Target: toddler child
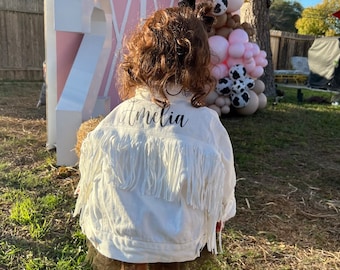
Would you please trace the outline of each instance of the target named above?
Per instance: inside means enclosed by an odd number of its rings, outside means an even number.
[[[119,69],[121,103],[90,132],[82,144],[79,165],[81,178],[77,188],[79,192],[76,204],[74,215],[80,214],[80,225],[89,242],[88,256],[94,269],[185,269],[185,262],[194,260],[199,257],[203,248],[213,253],[217,253],[216,228],[235,215],[235,175],[232,146],[229,137],[216,112],[204,106],[204,100],[207,94],[215,88],[215,81],[209,71],[210,55],[204,15],[204,10],[194,10],[185,6],[157,10],[139,26],[128,41],[126,50]]]

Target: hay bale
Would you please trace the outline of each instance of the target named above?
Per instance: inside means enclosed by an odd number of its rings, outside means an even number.
[[[89,132],[93,130],[94,130],[104,117],[102,116],[98,116],[100,117],[90,119],[82,123],[77,132],[77,142],[75,147],[75,151],[78,157],[80,156],[80,149],[83,141],[86,137]]]

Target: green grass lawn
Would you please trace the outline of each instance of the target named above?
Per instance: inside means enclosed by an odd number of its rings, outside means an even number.
[[[340,107],[328,104],[298,103],[296,89],[281,88],[285,93],[284,98],[274,105],[273,99],[269,98],[267,108],[250,116],[228,116],[221,119],[229,133],[233,144],[238,181],[236,190],[237,204],[237,215],[227,223],[223,233],[223,252],[213,259],[202,264],[200,269],[281,269],[340,269]],[[77,168],[55,166],[55,152],[46,150],[46,122],[45,107],[36,109],[41,83],[27,82],[0,83],[0,269],[90,269],[83,263],[86,253],[85,239],[79,228],[77,218],[71,218],[75,202],[74,190],[79,178]],[[319,92],[303,90],[305,100],[315,95],[329,102],[333,94],[327,92]],[[194,264],[191,269],[199,269]]]

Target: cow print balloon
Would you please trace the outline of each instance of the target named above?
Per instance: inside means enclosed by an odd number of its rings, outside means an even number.
[[[230,78],[226,77],[221,79],[217,83],[215,91],[220,95],[226,96],[230,95],[230,94],[232,90],[233,82]]]
[[[229,75],[233,80],[244,79],[244,78],[246,75],[246,70],[244,66],[240,64],[235,64],[229,71]]]
[[[214,3],[213,14],[217,16],[221,15],[225,13],[226,13],[228,5],[228,0],[215,0]]]
[[[250,96],[248,92],[246,91],[243,92],[238,94],[231,93],[231,99],[232,105],[236,108],[241,108],[245,107],[248,103],[250,99]]]

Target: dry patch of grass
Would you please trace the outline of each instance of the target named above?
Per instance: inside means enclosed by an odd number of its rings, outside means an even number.
[[[286,96],[277,106],[269,105],[265,111],[246,118],[233,117],[223,120],[233,141],[235,152],[235,159],[239,178],[236,193],[238,201],[237,216],[231,220],[228,227],[230,231],[226,236],[227,262],[231,258],[233,262],[231,269],[236,265],[236,269],[340,269],[340,184],[339,180],[340,168],[340,138],[337,132],[340,128],[340,107],[305,103],[299,106],[296,101],[296,90],[285,88]],[[317,95],[330,99],[331,93],[323,93],[304,91],[305,97]]]

